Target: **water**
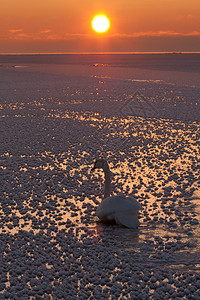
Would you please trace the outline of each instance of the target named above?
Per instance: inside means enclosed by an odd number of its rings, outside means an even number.
[[[110,67],[120,67],[137,68],[159,70],[170,71],[193,72],[200,72],[200,53],[162,53],[158,54],[153,54],[50,54],[8,55],[0,55],[0,63],[13,63],[17,65],[36,64],[56,64],[83,65],[101,67],[101,66]]]
[[[119,61],[116,55],[104,56],[67,56],[1,56],[0,79],[1,129],[1,204],[0,208],[1,220],[0,236],[1,240],[1,277],[0,294],[12,298],[16,295],[20,298],[45,296],[49,298],[86,299],[93,297],[136,299],[141,295],[145,298],[161,299],[166,296],[178,299],[199,299],[199,224],[200,220],[199,143],[200,138],[199,113],[200,90],[197,70],[189,71],[182,57],[189,57],[188,62],[197,57],[196,61],[191,68],[198,64],[199,55],[172,54],[157,56],[162,58],[155,70],[154,56],[143,55],[121,56]],[[144,207],[140,214],[140,228],[133,230],[118,226],[106,226],[98,222],[94,212],[103,195],[103,173],[99,171],[94,173],[90,172],[93,161],[98,155],[108,159],[112,174],[113,194],[133,195]],[[167,65],[164,58],[168,57],[168,62],[175,57],[180,57],[179,63],[173,65],[174,70],[166,71]],[[142,69],[148,62],[152,69]],[[130,57],[134,57],[135,61],[130,61]]]

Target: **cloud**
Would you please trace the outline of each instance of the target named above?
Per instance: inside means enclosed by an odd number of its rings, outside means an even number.
[[[47,29],[48,30],[43,30],[39,32],[42,34],[47,34],[51,32],[51,30]]]
[[[54,33],[50,30],[48,29],[39,31],[39,32],[29,34],[24,32],[23,29],[12,29],[8,31],[12,34],[9,37],[10,40],[18,40],[16,39],[22,40],[43,41],[64,41],[90,39],[88,40],[100,38],[97,35],[89,33],[67,33],[59,35],[59,34]],[[200,31],[184,32],[186,33],[174,31],[146,31],[144,32],[135,32],[130,34],[122,33],[109,33],[101,37],[104,38],[112,39],[123,38],[128,39],[144,37],[148,38],[153,37],[158,37],[162,38],[167,37],[200,37]]]
[[[137,37],[170,37],[177,36],[181,37],[188,36],[200,36],[200,31],[196,31],[185,33],[173,31],[154,31],[156,32],[151,31],[149,32],[136,32],[132,34],[114,34],[110,36],[117,37],[128,37],[132,38]]]
[[[12,29],[8,30],[8,31],[13,34],[25,31],[22,29]]]
[[[17,32],[11,36],[8,37],[9,40],[28,40],[26,39],[32,40],[32,36],[28,34],[22,32],[20,33],[21,32]]]
[[[199,21],[200,19],[200,15],[197,15],[189,14],[185,16],[187,17],[186,18],[189,20],[195,21],[193,20],[197,21],[195,20]],[[183,16],[184,18],[186,17],[184,16]]]
[[[123,38],[128,38],[149,37],[183,37],[192,36],[190,37],[200,36],[200,31],[196,31],[185,33],[173,31],[154,31],[156,32],[150,31],[152,32],[137,32],[130,34],[126,34],[116,33],[110,34],[108,33],[104,36],[101,37],[105,38],[116,38],[118,37]],[[49,31],[50,32],[45,32],[45,35],[36,35],[32,38],[36,39],[40,39],[55,40],[69,40],[84,39],[88,39],[99,38],[99,36],[97,37],[98,36],[94,34],[76,33],[67,33],[63,35],[55,34],[54,34]]]

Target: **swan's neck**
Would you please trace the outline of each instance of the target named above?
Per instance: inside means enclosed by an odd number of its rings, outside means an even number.
[[[106,164],[103,170],[105,175],[105,185],[104,194],[104,198],[106,198],[110,196],[111,190],[111,183],[110,172],[108,164]]]

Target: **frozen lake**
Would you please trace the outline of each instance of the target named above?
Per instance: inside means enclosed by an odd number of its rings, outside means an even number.
[[[200,148],[200,87],[199,56],[195,57],[197,61],[187,72],[187,63],[183,64],[183,59],[179,59],[177,65],[166,69],[169,64],[159,62],[162,67],[152,67],[153,62],[148,60],[148,69],[136,61],[129,68],[127,62],[123,64],[110,63],[92,59],[81,64],[79,60],[62,63],[55,61],[50,63],[13,57],[9,59],[2,56],[0,60],[0,98],[1,116],[0,120],[1,156],[0,247],[1,251],[0,268],[0,298],[21,299],[200,299],[200,250],[200,180],[199,176]],[[95,211],[103,196],[103,171],[90,172],[94,159],[101,156],[108,160],[112,172],[113,194],[133,195],[144,209],[140,212],[140,227],[135,230],[116,225],[106,226],[98,222]]]

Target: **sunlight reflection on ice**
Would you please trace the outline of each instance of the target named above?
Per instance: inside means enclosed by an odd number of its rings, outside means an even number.
[[[197,147],[194,142],[196,133],[193,129],[193,125],[186,125],[179,122],[173,123],[166,120],[144,120],[138,117],[124,119],[116,118],[103,118],[98,114],[78,114],[74,112],[59,116],[57,113],[51,114],[50,118],[70,118],[73,114],[73,120],[87,124],[91,128],[100,128],[104,123],[104,131],[96,131],[94,135],[87,135],[87,140],[73,142],[72,149],[62,153],[58,156],[48,151],[38,154],[45,163],[30,167],[27,163],[19,168],[17,178],[23,175],[24,179],[34,171],[34,182],[37,191],[33,191],[28,202],[24,202],[18,210],[11,210],[17,221],[13,227],[11,222],[1,228],[1,232],[17,233],[20,229],[37,232],[43,228],[45,233],[53,225],[56,231],[73,227],[80,239],[88,231],[98,232],[98,239],[104,239],[104,234],[117,234],[115,238],[128,248],[132,246],[137,252],[147,239],[153,240],[156,235],[168,243],[174,239],[177,234],[183,243],[187,244],[189,235],[199,245],[199,232],[195,230],[199,217],[199,213],[191,204],[197,192],[198,186],[194,185],[198,177],[198,173],[191,155],[194,150],[197,154]],[[97,140],[100,142],[92,155],[102,155],[106,152],[110,162],[113,180],[113,194],[121,193],[134,195],[143,206],[140,216],[141,225],[138,231],[132,233],[128,230],[124,236],[123,229],[110,231],[99,223],[95,224],[95,207],[101,200],[103,184],[101,171],[93,174],[88,173],[92,161],[88,149],[92,150]],[[120,148],[117,157],[113,156],[112,147],[116,149],[116,146]],[[33,194],[43,190],[44,195],[40,199]],[[73,155],[75,149],[80,149],[80,145],[83,151],[76,152],[76,160]],[[91,186],[91,192],[86,197],[87,186]],[[180,147],[184,136],[185,148]],[[13,156],[5,153],[4,158],[10,158]],[[24,154],[20,159],[30,160]],[[96,191],[93,196],[92,183],[95,187]],[[120,136],[122,128],[125,134]],[[166,226],[168,230],[168,237],[166,237]],[[51,211],[48,215],[48,205]],[[129,231],[134,241],[129,237]],[[189,178],[190,185],[186,184]],[[118,237],[121,231],[123,236]],[[163,131],[165,131],[165,136],[163,139]],[[173,143],[176,139],[176,147]],[[192,248],[194,254],[196,248]],[[187,177],[188,171],[191,176]],[[52,210],[55,205],[55,211]]]

